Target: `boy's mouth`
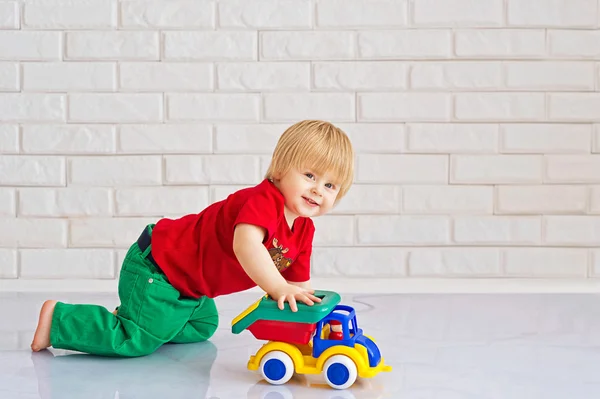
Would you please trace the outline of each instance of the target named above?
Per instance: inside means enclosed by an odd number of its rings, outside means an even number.
[[[309,198],[305,197],[301,197],[311,206],[319,206],[319,204]]]

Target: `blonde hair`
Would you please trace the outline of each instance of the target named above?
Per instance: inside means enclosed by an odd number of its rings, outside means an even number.
[[[328,172],[333,174],[340,189],[336,198],[336,202],[344,196],[350,188],[354,177],[354,152],[350,140],[342,130],[328,122],[317,120],[304,120],[289,127],[281,136],[275,148],[270,165],[264,178],[271,179],[279,178],[293,168],[312,168],[318,175]]]

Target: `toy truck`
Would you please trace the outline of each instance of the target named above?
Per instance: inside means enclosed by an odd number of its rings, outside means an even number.
[[[278,385],[287,383],[295,372],[301,374],[317,374],[322,373],[327,383],[334,389],[346,389],[353,385],[357,377],[370,378],[381,372],[391,371],[391,367],[386,365],[379,349],[372,338],[364,334],[358,326],[355,310],[350,306],[340,304],[340,295],[331,291],[316,291],[315,295],[322,301],[311,306],[298,302],[298,312],[292,312],[287,302],[283,311],[279,309],[276,302],[266,295],[250,306],[232,321],[232,333],[238,334],[247,329],[258,339],[267,341],[249,360],[247,366],[249,370],[259,370],[264,379],[271,384]]]

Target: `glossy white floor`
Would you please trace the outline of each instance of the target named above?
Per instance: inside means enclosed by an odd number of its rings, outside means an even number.
[[[348,391],[331,390],[320,376],[294,378],[284,386],[276,387],[262,382],[259,375],[245,369],[248,358],[260,345],[248,331],[234,336],[230,331],[230,320],[257,298],[256,294],[242,294],[217,299],[221,320],[220,328],[210,342],[184,345],[166,345],[153,354],[142,358],[126,359],[105,358],[52,349],[32,354],[28,349],[40,305],[48,295],[36,293],[2,293],[0,299],[0,399],[57,398],[265,398],[316,398],[505,399],[596,398],[600,396],[600,296],[592,294],[468,294],[342,295],[342,302],[356,307],[360,327],[376,339],[388,364],[393,365],[393,371],[368,380],[360,380]],[[117,303],[117,297],[109,294],[63,294],[51,296],[62,301],[100,304],[112,309]]]

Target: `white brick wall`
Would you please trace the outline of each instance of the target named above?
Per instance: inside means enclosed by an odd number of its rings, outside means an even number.
[[[331,215],[318,219],[313,263],[315,276],[407,278],[600,278],[600,90],[600,0],[153,0],[9,0],[0,2],[0,279],[25,284],[48,279],[115,280],[125,252],[147,222],[197,212],[234,191],[260,182],[277,138],[289,125],[301,119],[320,118],[333,121],[348,133],[357,151],[356,184]]]

